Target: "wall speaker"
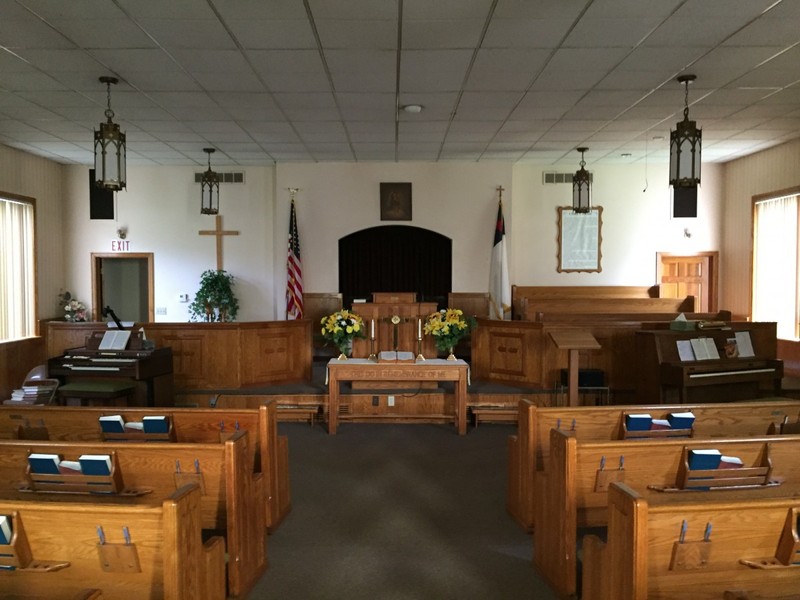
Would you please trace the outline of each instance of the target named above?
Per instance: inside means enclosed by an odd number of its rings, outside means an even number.
[[[90,210],[90,219],[109,219],[114,220],[114,191],[99,187],[95,183],[95,170],[90,168],[89,174]]]

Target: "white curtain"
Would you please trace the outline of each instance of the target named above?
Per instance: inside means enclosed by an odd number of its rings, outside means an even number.
[[[755,321],[777,321],[777,334],[780,339],[798,339],[798,195],[758,201],[755,206],[754,219],[753,298],[752,316]]]
[[[0,198],[0,267],[0,341],[4,341],[34,336],[36,332],[35,298],[34,237],[34,209],[32,203]]]

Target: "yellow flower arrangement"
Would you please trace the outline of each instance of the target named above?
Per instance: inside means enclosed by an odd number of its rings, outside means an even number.
[[[472,329],[476,324],[475,317],[465,317],[463,313],[460,309],[447,308],[430,314],[426,319],[423,332],[427,335],[434,336],[437,349],[440,351],[451,351],[461,338],[469,334]]]
[[[350,347],[354,338],[365,338],[364,323],[362,317],[355,313],[345,310],[341,310],[321,319],[321,323],[322,327],[321,331],[323,338],[334,343],[339,349],[342,354],[346,354]]]

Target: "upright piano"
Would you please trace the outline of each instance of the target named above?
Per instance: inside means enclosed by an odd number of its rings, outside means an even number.
[[[776,324],[768,322],[732,322],[720,328],[684,331],[677,331],[666,329],[636,331],[636,346],[637,402],[641,404],[662,403],[691,403],[748,400],[771,395],[780,396],[784,362],[777,358]],[[698,359],[690,349],[692,341],[713,344],[720,358]],[[752,356],[741,356],[734,342],[738,331],[752,344]],[[683,357],[679,352],[683,347]]]
[[[124,379],[134,381],[136,385],[135,404],[141,406],[161,406],[173,404],[173,357],[171,347],[149,348],[138,338],[131,338],[126,349],[118,350],[101,350],[99,346],[104,334],[103,332],[93,332],[87,339],[85,347],[70,349],[64,355],[48,359],[48,375],[66,382],[75,381],[79,379]]]

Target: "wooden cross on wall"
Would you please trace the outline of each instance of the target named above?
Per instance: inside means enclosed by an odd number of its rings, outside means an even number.
[[[216,236],[216,254],[217,270],[219,271],[223,270],[223,261],[222,236],[229,235],[239,235],[240,231],[222,230],[222,219],[221,215],[216,215],[216,222],[214,230],[204,230],[198,231],[199,235],[212,235]]]

